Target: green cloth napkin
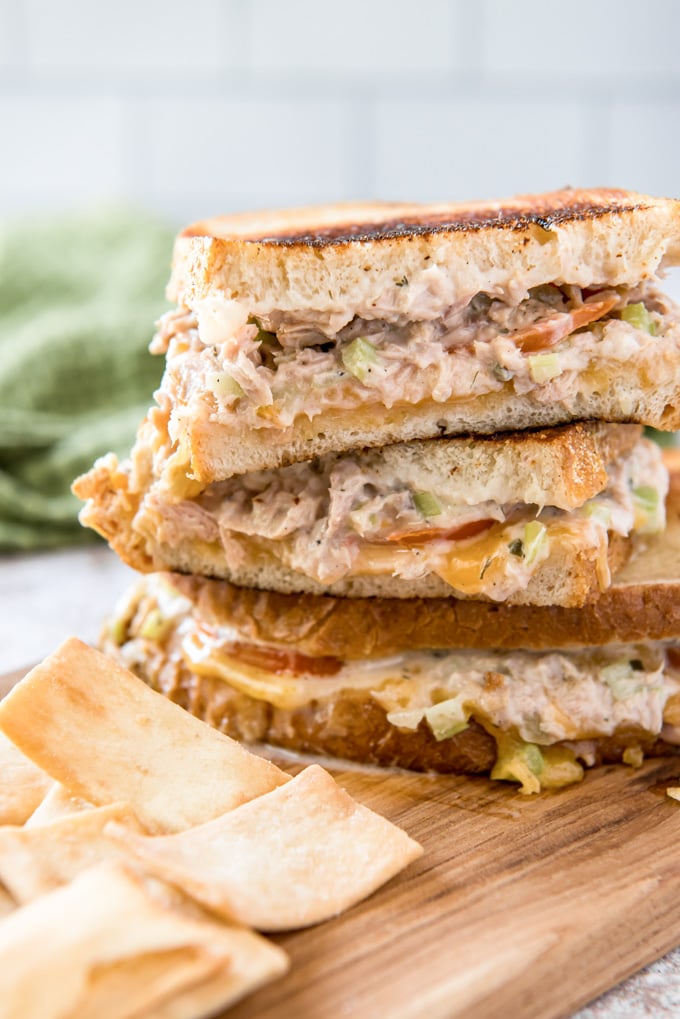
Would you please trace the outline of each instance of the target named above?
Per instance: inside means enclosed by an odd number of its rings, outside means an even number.
[[[45,549],[94,537],[76,522],[81,503],[69,492],[71,481],[109,449],[125,455],[131,447],[137,427],[149,406],[163,370],[163,360],[146,352],[156,320],[165,309],[164,290],[169,273],[173,231],[153,221],[126,211],[104,211],[83,219],[15,224],[0,231],[0,550]]]

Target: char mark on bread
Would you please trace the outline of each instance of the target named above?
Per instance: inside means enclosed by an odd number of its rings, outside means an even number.
[[[401,206],[392,202],[395,208],[412,210],[393,217],[389,217],[390,203],[374,207],[374,215],[360,216],[326,225],[317,225],[312,229],[285,227],[270,233],[259,233],[255,230],[242,239],[256,243],[282,247],[305,246],[314,247],[337,246],[353,242],[372,243],[409,237],[494,229],[525,231],[534,226],[546,231],[571,222],[581,222],[607,216],[635,212],[646,207],[642,201],[631,201],[630,192],[615,189],[586,192],[565,189],[540,196],[523,196],[502,202],[478,202],[443,207],[441,212],[432,211],[432,207],[425,207],[421,213],[416,206]],[[193,224],[180,235],[187,238],[209,235],[211,227],[210,222]]]

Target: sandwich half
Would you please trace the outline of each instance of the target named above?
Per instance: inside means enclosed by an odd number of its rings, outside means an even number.
[[[244,740],[369,763],[443,772],[483,773],[520,782],[526,793],[567,784],[581,778],[584,768],[605,760],[639,764],[644,756],[676,752],[680,739],[680,477],[674,474],[669,503],[669,526],[600,598],[580,609],[514,606],[449,599],[347,599],[306,595],[297,597],[235,588],[224,582],[161,574],[143,578],[123,601],[103,634],[104,648],[151,685],[223,731]]]
[[[212,483],[190,497],[175,502],[157,473],[153,437],[158,433],[146,420],[130,461],[120,466],[114,457],[103,458],[73,489],[88,502],[80,521],[102,533],[125,561],[140,571],[174,571],[228,580],[238,585],[275,591],[401,598],[428,597],[489,599],[510,604],[580,605],[609,586],[612,573],[626,560],[641,537],[663,530],[668,477],[658,446],[641,437],[641,426],[589,423],[486,437],[424,440],[341,454]]]
[[[195,481],[205,484],[347,450],[438,436],[542,427],[583,419],[642,423],[666,430],[680,427],[680,322],[678,310],[657,286],[663,268],[680,262],[680,202],[620,190],[562,191],[495,202],[451,205],[345,205],[216,218],[189,227],[177,238],[169,296],[178,306],[162,319],[152,350],[167,354],[167,367],[157,398],[160,410],[150,421],[170,438],[156,464],[168,487],[183,496]]]

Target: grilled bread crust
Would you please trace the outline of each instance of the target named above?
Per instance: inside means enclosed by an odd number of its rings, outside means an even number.
[[[422,440],[387,446],[379,450],[382,477],[398,477],[404,469],[416,470],[420,490],[436,491],[445,479],[449,495],[456,492],[467,503],[492,499],[500,503],[521,502],[572,510],[602,491],[608,483],[607,467],[632,450],[642,433],[641,426],[589,421],[545,429],[446,439]]]
[[[617,189],[567,189],[539,195],[524,195],[501,201],[430,205],[387,203],[343,204],[218,217],[189,226],[177,238],[168,297],[189,306],[212,294],[243,301],[256,314],[273,310],[335,312],[349,305],[369,308],[373,302],[389,303],[396,313],[408,314],[414,294],[428,285],[427,269],[437,266],[460,298],[480,292],[511,293],[549,282],[564,282],[583,286],[632,285],[653,276],[661,265],[680,261],[680,202]]]
[[[222,680],[193,673],[184,663],[161,656],[133,665],[133,670],[152,688],[164,694],[194,715],[233,738],[249,743],[265,743],[297,752],[319,754],[369,764],[443,773],[487,774],[496,760],[496,742],[474,719],[465,731],[438,742],[423,721],[415,732],[400,731],[388,722],[385,712],[366,691],[344,690],[322,701],[317,700],[299,708],[283,709],[235,690]],[[630,730],[591,742],[596,759],[592,763],[620,762],[627,746],[640,746],[648,757],[678,753],[679,749],[643,733]],[[115,658],[121,658],[120,647],[106,644],[104,649]]]

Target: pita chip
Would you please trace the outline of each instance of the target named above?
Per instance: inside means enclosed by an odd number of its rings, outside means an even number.
[[[23,824],[35,810],[42,801],[52,784],[50,777],[23,754],[13,742],[0,732],[0,824]]]
[[[289,777],[274,765],[245,750],[240,744],[210,727],[146,686],[141,680],[99,652],[72,637],[35,668],[10,693],[0,705],[0,728],[29,758],[67,788],[68,792],[99,806],[117,802],[129,803],[146,829],[155,833],[176,832],[201,824],[288,781]]]
[[[82,799],[71,796],[64,786],[57,782],[53,782],[46,796],[25,823],[25,827],[32,827],[50,823],[61,818],[90,809],[94,809],[93,805]]]
[[[154,894],[142,877],[119,862],[107,862],[89,869],[73,882],[12,913],[0,923],[0,997],[3,1019],[26,1019],[27,1015],[48,1019],[126,1019],[150,1015],[171,998],[231,970],[232,929],[207,919],[200,921],[170,908]],[[282,974],[288,964],[284,952],[251,933],[251,951],[261,953],[261,981]],[[238,931],[236,952],[240,951],[242,932]]]
[[[5,916],[17,908],[17,904],[7,890],[0,884],[0,918]]]
[[[229,927],[230,968],[219,972],[199,985],[183,992],[154,1009],[147,1019],[197,1019],[204,1016],[212,1016],[223,1011],[261,986],[284,973],[287,967],[287,961],[283,951],[253,932],[239,927]]]
[[[141,829],[131,809],[123,803],[85,811],[67,816],[44,825],[0,828],[0,880],[18,903],[24,904],[71,881],[82,871],[106,859],[119,858],[124,855],[120,844],[105,834],[105,827],[111,820],[141,833]]]
[[[127,846],[151,873],[178,886],[219,915],[263,931],[279,931],[307,926],[332,917],[370,894],[422,853],[422,848],[404,832],[379,815],[356,802],[319,766],[310,766],[285,785],[206,824],[177,835],[156,838],[137,835],[112,824],[107,828]]]

